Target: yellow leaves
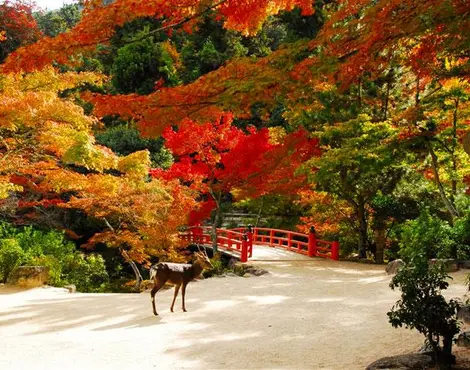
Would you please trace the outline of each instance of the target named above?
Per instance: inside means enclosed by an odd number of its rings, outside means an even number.
[[[105,80],[104,76],[95,73],[87,72],[78,73],[74,72],[58,73],[53,67],[46,67],[40,72],[36,72],[27,74],[21,73],[11,73],[3,75],[1,89],[3,94],[20,91],[24,93],[29,92],[42,92],[57,93],[64,90],[73,88],[85,83],[96,84],[100,84]]]
[[[22,191],[22,187],[11,183],[9,181],[6,177],[0,176],[0,200],[8,198],[11,192],[18,191]]]
[[[117,167],[120,172],[133,176],[142,178],[148,175],[150,168],[151,162],[150,157],[150,153],[146,150],[129,154],[128,156],[120,158],[119,162]]]
[[[284,139],[287,135],[287,134],[286,130],[282,127],[278,126],[274,127],[270,127],[269,130],[269,139],[270,143],[275,145],[280,144],[282,144]]]

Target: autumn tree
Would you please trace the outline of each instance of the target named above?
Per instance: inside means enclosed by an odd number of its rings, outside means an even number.
[[[150,256],[158,256],[165,259],[178,260],[178,249],[181,245],[177,232],[178,227],[184,223],[189,211],[195,205],[189,193],[175,182],[160,181],[156,179],[149,181],[150,159],[149,152],[145,150],[132,153],[126,156],[117,156],[108,148],[96,144],[91,128],[99,123],[95,118],[84,115],[83,109],[75,104],[71,96],[67,99],[59,98],[58,93],[84,83],[100,83],[101,77],[91,73],[71,73],[60,74],[48,67],[44,71],[25,75],[19,74],[2,75],[0,82],[0,95],[2,103],[0,107],[0,195],[2,212],[12,220],[22,223],[46,223],[50,227],[63,228],[68,227],[60,217],[60,210],[77,210],[98,222],[102,226],[87,242],[88,248],[100,242],[118,248],[122,256],[133,267],[138,284],[141,276],[134,262],[145,264]]]
[[[268,193],[285,192],[298,189],[305,184],[305,176],[294,176],[299,166],[306,160],[319,153],[316,140],[310,140],[303,131],[285,137],[282,143],[272,143],[268,129],[256,130],[252,128],[246,132],[232,125],[233,116],[228,114],[213,122],[198,124],[190,120],[181,121],[176,130],[169,128],[163,134],[167,146],[176,158],[176,162],[166,171],[158,170],[152,171],[152,176],[179,180],[184,184],[198,191],[201,200],[207,205],[205,209],[209,212],[215,208],[214,233],[221,216],[222,203],[225,198],[259,197]]]
[[[19,47],[34,43],[36,41],[41,37],[41,33],[33,16],[33,8],[29,2],[17,1],[5,1],[0,4],[0,64],[4,61],[8,55]]]

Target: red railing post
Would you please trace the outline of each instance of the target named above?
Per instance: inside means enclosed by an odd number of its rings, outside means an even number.
[[[287,240],[288,238],[287,242],[287,246],[289,251],[291,250],[292,242],[292,234],[289,232],[288,231]]]
[[[247,262],[248,258],[248,239],[246,234],[244,234],[242,238],[242,242],[241,257],[241,262]]]
[[[274,237],[275,233],[274,230],[271,229],[269,234],[270,238],[269,243],[270,247],[273,247],[274,241]]]
[[[331,259],[337,261],[339,258],[339,242],[337,241],[333,241],[331,251]]]
[[[313,257],[317,255],[317,247],[316,234],[314,226],[311,226],[310,231],[308,237],[308,255],[309,257]]]
[[[246,236],[247,234],[248,250],[248,257],[252,257],[253,249],[253,228],[251,224],[250,223],[247,227]]]

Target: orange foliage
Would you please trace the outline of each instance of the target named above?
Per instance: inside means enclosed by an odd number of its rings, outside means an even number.
[[[189,22],[189,26],[194,26],[199,16],[212,9],[216,15],[224,20],[225,27],[248,34],[256,32],[268,16],[276,14],[283,10],[291,10],[296,6],[301,7],[304,14],[313,14],[312,0],[213,0],[209,1],[197,0],[117,0],[108,5],[104,5],[98,0],[87,0],[81,21],[73,29],[54,38],[46,37],[37,43],[26,48],[22,48],[10,55],[3,67],[3,71],[30,71],[40,69],[54,61],[67,64],[72,56],[89,52],[95,49],[96,45],[108,42],[117,27],[135,19],[143,17],[153,17],[157,19],[162,19],[163,27],[171,28],[194,19],[194,22]]]

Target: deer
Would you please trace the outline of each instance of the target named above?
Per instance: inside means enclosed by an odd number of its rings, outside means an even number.
[[[201,274],[204,269],[214,268],[206,252],[204,252],[199,248],[200,251],[194,254],[195,260],[193,264],[161,262],[154,265],[150,268],[150,279],[155,283],[151,291],[151,297],[153,312],[155,316],[158,316],[155,305],[155,294],[163,287],[166,282],[169,282],[175,285],[174,297],[169,311],[174,312],[174,306],[180,287],[182,287],[182,306],[183,312],[187,312],[185,305],[185,294],[188,283],[197,278]]]

